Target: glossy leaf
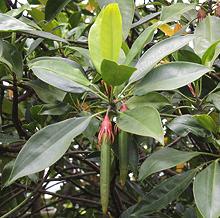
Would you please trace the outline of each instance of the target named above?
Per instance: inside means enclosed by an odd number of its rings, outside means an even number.
[[[32,27],[21,21],[11,16],[5,14],[1,14],[0,12],[0,32],[22,32],[27,34],[49,39],[62,42],[67,43],[67,41],[59,37],[47,32],[36,30]]]
[[[175,63],[166,64],[159,66],[154,69],[143,78],[139,84],[137,84],[135,91],[135,95],[143,95],[149,92],[161,90],[172,90],[177,89],[186,85],[198,79],[202,76],[210,71],[211,71],[211,69],[202,65],[197,64],[188,62],[173,62]]]
[[[217,92],[210,94],[207,99],[208,102],[212,102],[216,108],[220,111],[220,91],[217,91]]]
[[[162,145],[163,143],[163,131],[160,116],[157,110],[152,107],[137,107],[137,108],[120,113],[119,117],[117,121],[117,125],[121,130],[138,135],[152,137],[159,141]]]
[[[201,126],[197,120],[192,117],[192,115],[183,115],[174,119],[169,123],[167,127],[173,131],[177,134],[181,136],[185,136],[189,133],[191,133],[197,136],[205,137],[207,134],[207,132]]]
[[[26,24],[11,16],[5,14],[1,14],[0,12],[0,32],[7,32],[18,31],[22,31],[27,30],[25,31],[32,30],[34,29],[32,28]]]
[[[62,102],[63,101],[66,94],[67,93],[63,91],[47,84],[42,81],[38,80],[34,80],[24,83],[29,86],[34,90],[37,95],[43,102],[48,103],[54,103],[58,101]]]
[[[161,12],[156,12],[151,14],[150,14],[142,18],[136,22],[132,24],[131,28],[134,28],[139,26],[151,20],[161,14]]]
[[[100,7],[103,7],[107,5],[107,4],[114,3],[112,2],[118,3],[122,17],[123,38],[126,39],[130,30],[132,23],[134,15],[135,9],[134,1],[132,0],[98,0],[96,1],[99,3]]]
[[[196,204],[203,217],[208,218],[218,218],[220,215],[220,188],[219,184],[220,178],[220,166],[218,160],[216,160],[211,164],[203,170],[196,176],[193,187],[193,191]]]
[[[204,114],[198,114],[200,115],[195,115],[193,116],[198,122],[201,126],[211,132],[216,133],[218,132],[218,127],[217,125],[210,115]]]
[[[149,93],[143,96],[134,96],[128,99],[128,101],[126,103],[129,109],[132,109],[137,107],[148,106],[152,106],[156,108],[157,109],[159,109],[165,106],[170,105],[171,105],[170,101],[164,96],[156,92],[151,92],[153,93]]]
[[[140,52],[143,48],[145,46],[151,42],[153,38],[155,30],[156,30],[157,26],[157,24],[155,24],[145,29],[138,37],[134,42],[126,57],[125,64],[127,65],[131,64],[131,63],[133,60]]]
[[[210,66],[210,68],[213,64],[215,60],[218,56],[220,53],[220,49],[219,45],[220,41],[218,41],[214,43],[207,49],[202,57],[202,63],[207,66]]]
[[[70,60],[62,58],[50,57],[41,57],[43,58],[38,58],[29,63],[29,67],[39,79],[55,87],[67,92],[80,93],[85,91],[90,84],[90,83],[87,79],[82,73],[78,65],[74,62]]]
[[[90,121],[91,117],[82,117],[78,118],[73,118],[50,125],[42,129],[32,136],[27,142],[19,153],[17,157],[12,171],[9,179],[6,185],[10,184],[19,178],[41,171],[53,164],[62,157],[69,147],[73,138],[81,134],[87,127]]]
[[[17,77],[21,78],[23,73],[23,64],[22,55],[20,51],[18,51],[18,50],[15,46],[11,44],[6,41],[0,40],[0,62],[4,63],[11,71],[12,72],[16,73]]]
[[[61,0],[63,1],[57,0],[48,0],[46,4],[45,11],[45,18],[47,22],[48,20],[48,22],[55,18],[58,13],[62,11],[62,9],[72,0]]]
[[[194,177],[196,172],[195,170],[191,170],[180,175],[176,175],[172,177],[169,178],[158,185],[152,190],[144,196],[144,199],[139,202],[134,209],[134,210],[131,216],[138,217],[142,215],[145,215],[153,213],[154,211],[158,211],[162,209],[168,205],[170,203],[179,197],[180,194],[185,191],[185,190],[189,185],[192,181],[193,177]]]
[[[124,65],[119,65],[116,63],[112,61],[106,60],[104,59],[101,66],[101,72],[103,80],[109,84],[115,86],[121,85],[122,84],[128,80],[132,74],[136,69],[136,68],[131,67]]]
[[[157,172],[159,172],[163,170],[171,168],[177,165],[177,164],[186,162],[201,154],[198,152],[189,152],[181,151],[171,148],[167,147],[155,152],[149,157],[144,161],[140,168],[139,173],[139,180],[143,180],[149,176]]]
[[[90,55],[93,62],[98,72],[101,73],[101,64],[104,59],[110,60],[116,62],[117,64],[119,57],[119,55],[122,43],[122,20],[118,4],[114,3],[108,5],[101,11],[92,27],[91,27],[88,38]]]
[[[193,38],[195,36],[189,35],[185,36],[177,36],[166,39],[158,43],[153,46],[143,54],[136,65],[137,70],[132,76],[130,79],[130,83],[132,83],[139,80],[145,76],[160,60],[177,50],[183,47],[189,43]]]
[[[162,21],[169,22],[180,20],[180,17],[186,12],[190,10],[195,9],[196,5],[194,4],[177,3],[175,4],[171,4],[170,6],[166,6],[162,8],[160,20]]]
[[[205,54],[206,50],[214,43],[218,41],[220,38],[220,18],[215,16],[208,16],[201,22],[200,22],[196,29],[195,34],[196,37],[194,41],[194,49],[197,54],[201,57]]]

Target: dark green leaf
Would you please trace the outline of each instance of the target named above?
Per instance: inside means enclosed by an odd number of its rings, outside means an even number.
[[[134,209],[133,213],[132,213],[131,217],[140,217],[141,215],[145,215],[153,213],[154,211],[158,211],[162,209],[168,205],[170,203],[176,199],[177,199],[180,194],[188,187],[196,173],[196,170],[191,170],[180,175],[176,175],[164,181],[160,184],[158,185],[151,191],[145,195],[143,200],[140,201]]]
[[[197,175],[194,182],[193,189],[194,196],[196,204],[203,217],[208,218],[218,218],[220,215],[220,188],[219,184],[220,178],[220,168],[218,160],[216,160]]]
[[[119,65],[116,63],[112,61],[106,60],[104,59],[101,66],[101,72],[103,80],[109,84],[115,86],[121,85],[122,84],[128,80],[132,74],[136,69],[136,68],[131,67],[124,65]]]
[[[166,6],[162,8],[160,20],[166,22],[170,22],[180,20],[180,16],[181,16],[186,12],[190,10],[195,8],[196,6],[196,4],[193,4],[177,3],[175,4],[171,4],[170,6]]]
[[[194,49],[197,54],[201,57],[203,56],[206,51],[213,43],[217,42],[220,38],[220,18],[215,16],[207,16],[201,23],[200,21],[195,31],[195,35],[196,37],[194,41]]]
[[[33,88],[37,95],[43,102],[48,103],[54,103],[58,101],[62,102],[66,94],[65,92],[61,90],[47,84],[42,81],[38,80],[33,80],[25,83],[32,88]]]
[[[137,70],[131,77],[130,79],[130,83],[132,83],[139,80],[145,76],[160,60],[172,53],[188,44],[194,37],[193,35],[188,35],[186,36],[177,36],[166,39],[156,44],[146,51],[139,60],[136,66]]]
[[[171,168],[175,166],[180,163],[183,163],[201,154],[198,152],[189,152],[181,151],[171,148],[167,147],[162,149],[154,153],[144,161],[140,168],[139,173],[139,180],[143,180],[152,174],[166,169]]]
[[[151,92],[153,93],[149,93],[143,96],[134,96],[128,99],[128,101],[126,103],[129,109],[132,109],[136,107],[148,106],[152,106],[156,108],[157,109],[159,109],[165,106],[170,105],[171,105],[170,101],[164,96],[156,92]]]
[[[67,92],[80,93],[85,91],[90,84],[90,83],[85,76],[84,76],[79,67],[76,63],[68,59],[53,57],[41,57],[43,58],[38,58],[34,60],[29,63],[29,66],[37,77],[47,83],[55,87]]]
[[[22,55],[20,51],[18,51],[18,50],[15,46],[11,44],[6,41],[0,40],[0,62],[4,63],[12,72],[16,73],[17,77],[21,78],[23,73],[23,64]]]
[[[81,117],[79,118],[73,118],[50,125],[42,129],[32,136],[24,146],[17,156],[14,166],[9,179],[6,185],[8,185],[12,183],[19,178],[41,171],[53,164],[62,157],[69,147],[71,142],[74,138],[82,133],[87,127],[92,117]]]
[[[195,135],[204,137],[208,134],[207,133],[201,126],[197,120],[195,119],[190,115],[183,115],[179,117],[178,117],[171,121],[172,122],[168,124],[168,128],[175,132],[177,134],[181,136],[185,136],[186,135],[190,132],[194,134]]]
[[[48,22],[55,18],[58,13],[62,11],[62,9],[72,0],[48,0],[46,4],[45,11],[45,18],[47,22],[48,20]]]
[[[124,131],[127,132],[139,135],[144,136],[152,137],[159,141],[162,145],[164,143],[163,134],[163,130],[161,122],[159,113],[158,112],[155,108],[151,107],[147,106],[149,107],[138,107],[134,109],[130,110],[128,110],[124,113],[120,113],[120,115],[117,122],[117,126]]]
[[[161,90],[173,90],[184,86],[198,79],[205,74],[213,70],[209,68],[202,65],[197,64],[188,62],[173,62],[175,63],[165,64],[158,67],[157,67],[147,74],[136,87],[135,91],[135,95],[143,95],[149,92]],[[133,76],[137,71],[132,75]]]

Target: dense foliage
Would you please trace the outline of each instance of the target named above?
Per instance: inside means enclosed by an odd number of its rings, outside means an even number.
[[[43,217],[95,217],[180,218],[220,218],[220,136],[219,132],[220,114],[220,59],[220,3],[213,1],[201,3],[195,0],[187,3],[162,0],[146,2],[140,6],[133,0],[28,0],[28,4],[22,4],[18,1],[0,0],[0,7],[0,186],[0,218]]]

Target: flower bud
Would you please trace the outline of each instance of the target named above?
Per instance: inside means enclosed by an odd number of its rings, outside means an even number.
[[[112,129],[112,124],[108,116],[108,114],[106,114],[102,122],[98,136],[98,142],[100,146],[102,143],[103,137],[105,134],[107,138],[112,144],[114,140],[114,135]]]
[[[204,9],[200,8],[198,11],[197,16],[198,21],[200,22],[206,17],[206,13]]]
[[[218,17],[220,17],[220,3],[217,3],[217,6],[215,10],[215,15]]]

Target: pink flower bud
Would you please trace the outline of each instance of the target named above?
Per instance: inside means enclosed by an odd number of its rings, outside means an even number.
[[[112,129],[112,124],[108,116],[108,114],[106,114],[102,122],[98,136],[98,141],[99,145],[101,145],[103,138],[104,133],[111,142],[112,144],[114,140],[114,135]]]

